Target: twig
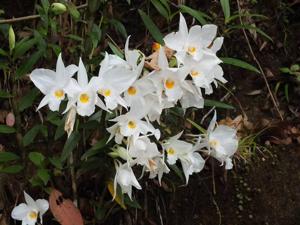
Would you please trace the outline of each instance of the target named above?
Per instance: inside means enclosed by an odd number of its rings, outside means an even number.
[[[271,90],[265,74],[260,63],[255,55],[253,50],[246,32],[244,28],[242,28],[243,33],[250,51],[251,54],[254,60],[258,66],[260,71],[263,76],[263,78],[267,87],[269,93],[271,97],[273,103],[281,119],[282,120],[283,120],[283,116],[282,116],[280,111],[278,107],[278,102],[276,101],[274,96]],[[239,14],[239,18],[241,25],[244,25],[242,20],[241,13],[241,9],[240,5],[239,0],[237,0],[238,10]]]
[[[0,20],[0,24],[9,24],[19,22],[21,21],[32,20],[40,18],[40,15],[30,15],[28,16],[27,16],[15,18]],[[86,8],[87,7],[87,3],[81,5],[76,7],[78,9]]]

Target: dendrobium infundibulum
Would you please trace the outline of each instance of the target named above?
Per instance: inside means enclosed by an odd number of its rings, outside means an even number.
[[[137,89],[133,86],[131,86],[137,79],[141,73],[144,65],[144,56],[139,51],[135,50],[129,50],[128,46],[129,44],[129,36],[125,45],[125,55],[126,61],[118,57],[110,55],[106,53],[105,59],[102,61],[98,77],[93,78],[94,87],[95,91],[96,91],[104,97],[107,108],[113,111],[119,104],[126,108],[127,104],[121,96],[124,91],[128,91],[131,95],[137,94]]]
[[[183,88],[186,88],[188,90],[185,79],[187,75],[185,70],[182,68],[170,68],[169,65],[168,60],[165,54],[164,48],[162,46],[159,51],[158,60],[158,65],[159,69],[158,71],[154,71],[151,77],[152,80],[157,89],[157,93],[160,100],[163,96],[161,95],[165,94],[168,101],[176,103],[182,96],[183,94]]]
[[[22,225],[32,225],[36,224],[39,215],[41,225],[42,223],[42,217],[44,213],[48,210],[49,206],[49,204],[47,200],[43,199],[33,200],[25,191],[24,194],[26,204],[22,203],[16,206],[11,213],[11,217],[16,220],[22,221]]]
[[[202,26],[198,25],[192,26],[189,31],[185,19],[181,13],[180,14],[179,28],[178,32],[173,32],[164,37],[164,41],[167,47],[171,49],[176,51],[175,55],[177,59],[180,63],[183,63],[186,56],[188,55],[192,56],[195,60],[199,60],[203,57],[204,53],[209,53],[218,50],[221,40],[220,39],[216,42],[213,50],[209,50],[209,47],[212,45],[217,33],[217,26],[213,24],[207,24]]]
[[[156,144],[150,141],[150,139],[146,136],[140,136],[135,142],[131,141],[128,154],[133,158],[135,163],[139,165],[146,166],[147,169],[151,171],[155,169],[156,165],[156,163],[152,160],[156,157],[162,156],[160,152],[159,152]]]
[[[73,65],[65,67],[60,56],[57,61],[56,72],[45,69],[38,69],[33,71],[29,77],[45,96],[38,107],[38,109],[48,104],[51,110],[58,110],[60,103],[67,95],[69,101],[65,110],[68,114],[66,119],[65,128],[69,136],[72,132],[77,114],[84,116],[91,116],[95,111],[97,106],[116,116],[113,118],[109,116],[109,121],[116,122],[110,127],[106,128],[110,134],[109,141],[114,138],[116,145],[109,154],[116,161],[116,175],[114,181],[115,195],[118,183],[123,193],[127,193],[131,199],[132,186],[142,189],[131,169],[136,166],[142,166],[142,176],[149,171],[149,178],[157,177],[160,184],[163,174],[170,171],[167,164],[172,165],[180,161],[187,183],[191,174],[200,172],[204,167],[205,161],[200,154],[205,152],[225,164],[226,169],[232,169],[232,156],[237,151],[238,141],[236,135],[236,130],[224,125],[216,126],[216,115],[212,120],[206,133],[198,136],[197,142],[193,144],[179,139],[182,133],[178,134],[161,143],[160,138],[161,132],[153,125],[158,124],[163,127],[168,120],[160,119],[163,112],[172,107],[181,107],[184,113],[191,107],[204,108],[204,94],[213,94],[213,85],[217,86],[218,82],[225,83],[224,73],[220,65],[222,61],[216,55],[223,43],[223,37],[216,37],[217,27],[212,24],[192,26],[189,31],[184,17],[180,13],[179,30],[164,36],[165,46],[159,46],[151,56],[147,57],[149,61],[145,66],[145,55],[137,49],[129,50],[129,36],[126,41],[124,51],[125,59],[115,55],[106,53],[100,65],[98,76],[93,76],[88,80],[87,72],[80,58],[79,68]],[[77,80],[71,77],[78,69]],[[98,119],[98,114],[90,120]],[[158,146],[156,142],[160,142],[162,146]],[[206,89],[203,95],[202,89]]]
[[[98,106],[103,109],[107,109],[102,101],[96,94],[93,89],[93,84],[92,79],[89,83],[86,69],[80,57],[79,66],[79,68],[76,81],[73,77],[65,89],[68,96],[69,101],[67,107],[65,111],[66,113],[72,106],[76,106],[77,113],[82,116],[89,116],[94,113],[95,109],[95,105],[99,105]]]
[[[225,169],[229,170],[233,168],[232,160],[231,158],[237,150],[238,146],[238,140],[236,134],[236,130],[228,126],[223,125],[219,125],[219,127],[216,123],[216,113],[215,113],[213,118],[210,123],[207,131],[206,142],[209,151],[208,153],[222,163],[222,166],[225,162]]]
[[[132,196],[132,186],[133,186],[138,189],[141,189],[141,187],[136,178],[132,170],[132,169],[128,163],[120,164],[122,163],[118,162],[117,161],[118,165],[116,165],[116,174],[114,180],[114,193],[118,193],[116,192],[117,188],[117,184],[119,184],[121,188],[122,193],[124,194],[124,193],[128,194],[128,195],[131,200]]]
[[[137,104],[135,104],[131,106],[130,111],[111,120],[112,121],[118,123],[107,129],[111,134],[110,139],[114,136],[118,139],[120,140],[121,137],[129,137],[133,139],[133,142],[135,142],[141,134],[145,135],[149,133],[155,136],[157,140],[160,138],[160,131],[159,129],[155,129],[152,124],[148,121],[143,120],[147,112],[147,107],[150,107],[149,106]]]
[[[170,165],[172,165],[176,163],[177,159],[180,159],[182,166],[186,179],[186,183],[188,183],[189,177],[189,175],[193,174],[195,172],[199,172],[203,169],[205,162],[204,160],[191,143],[186,142],[179,139],[182,134],[182,132],[180,132],[180,133],[170,138],[166,141],[163,144],[163,148],[166,150],[167,154],[167,160]]]
[[[41,101],[37,109],[39,109],[48,104],[51,111],[58,111],[61,102],[65,97],[65,88],[74,74],[78,70],[77,66],[73,65],[73,64],[66,67],[65,68],[62,58],[60,53],[57,60],[56,68],[56,72],[48,69],[34,69],[30,75],[30,78],[35,85],[45,96]]]

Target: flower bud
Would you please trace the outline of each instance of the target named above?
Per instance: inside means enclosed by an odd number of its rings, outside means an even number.
[[[69,111],[67,115],[67,117],[65,123],[64,130],[67,132],[68,136],[68,138],[71,134],[73,130],[76,118],[76,108],[74,107],[72,107]]]
[[[52,12],[53,12],[57,15],[61,14],[67,11],[67,9],[65,5],[61,3],[52,3],[51,8]]]

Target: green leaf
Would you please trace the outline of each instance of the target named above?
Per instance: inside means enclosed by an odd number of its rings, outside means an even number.
[[[36,44],[36,39],[34,38],[30,39],[27,39],[24,41],[17,43],[14,51],[13,58],[14,60],[21,57],[22,56]]]
[[[3,90],[0,90],[0,98],[10,98],[14,96],[9,93]]]
[[[169,21],[170,20],[169,11],[168,11],[160,0],[151,0],[151,2],[160,14],[164,17]]]
[[[93,146],[89,149],[81,156],[81,160],[84,160],[98,153],[99,151],[99,150],[103,149],[106,145],[107,141],[107,138],[104,138],[99,141]]]
[[[7,134],[15,133],[16,131],[17,130],[13,127],[10,127],[6,125],[0,125],[0,133]]]
[[[121,58],[124,58],[123,52],[118,48],[120,47],[116,47],[113,43],[109,42],[108,43],[108,44],[113,53]]]
[[[47,184],[50,179],[50,175],[48,171],[49,170],[43,169],[38,169],[37,174],[38,177],[43,181],[44,185],[48,185]]]
[[[21,66],[17,68],[16,73],[16,77],[19,78],[23,76],[27,73],[33,69],[33,67],[38,61],[41,58],[45,51],[45,49],[40,49],[40,50],[36,52],[27,59],[27,61],[23,62]]]
[[[289,101],[289,84],[288,83],[284,85],[284,89],[285,97],[288,103]]]
[[[235,109],[235,107],[231,105],[218,101],[206,99],[204,101],[204,106],[213,107],[219,108],[230,109]]]
[[[48,14],[48,9],[49,11],[50,4],[48,0],[41,0],[42,6],[46,14]]]
[[[205,18],[210,19],[212,18],[210,17],[206,14],[198,10],[195,10],[189,7],[184,5],[180,5],[179,8],[180,6],[180,11],[183,13],[187,13],[189,14],[196,19],[199,23],[203,25],[206,24],[207,24],[207,22]]]
[[[258,73],[260,73],[260,72],[257,68],[252,65],[241,60],[240,59],[230,58],[226,57],[228,58],[220,58],[223,62],[223,63],[231,65],[245,69],[251,71]]]
[[[29,158],[35,165],[39,167],[43,167],[43,163],[45,159],[45,157],[42,153],[38,152],[30,152],[28,156]]]
[[[178,168],[179,167],[175,164],[173,165],[169,165],[169,166],[176,174],[183,182],[185,180],[182,170]]]
[[[74,131],[76,132],[73,132],[67,140],[62,151],[61,157],[61,161],[63,162],[68,158],[71,153],[75,148],[79,142],[80,138],[80,133],[78,131]]]
[[[77,35],[71,34],[69,34],[64,37],[77,41],[82,42],[85,40],[83,38]]]
[[[225,20],[225,24],[229,23],[228,22],[228,20],[230,16],[230,1],[228,0],[220,0],[220,1],[224,15]]]
[[[186,120],[190,123],[197,129],[202,133],[205,134],[206,132],[206,130],[201,126],[192,120],[187,118]]]
[[[129,206],[133,208],[140,209],[142,209],[141,205],[138,203],[136,199],[133,199],[131,200],[128,195],[125,195],[124,197],[124,201],[125,205]]]
[[[50,163],[57,168],[61,170],[62,170],[63,166],[61,161],[59,157],[51,157],[53,158],[49,158]]]
[[[5,168],[0,168],[0,173],[4,173],[13,174],[19,173],[23,168],[23,166],[21,165],[11,165],[13,166],[3,167]]]
[[[9,55],[8,54],[6,51],[1,48],[0,49],[0,55],[5,56]]]
[[[254,30],[258,33],[265,37],[267,39],[271,41],[272,43],[273,41],[273,39],[268,35],[260,29],[252,25],[233,25],[235,26],[230,26],[229,29],[241,29]]]
[[[21,112],[29,107],[33,105],[33,103],[36,98],[40,93],[37,88],[33,88],[30,92],[21,98],[19,102],[19,111]]]
[[[263,19],[268,19],[268,17],[264,15],[258,14],[244,13],[246,14],[239,14],[233,15],[228,18],[227,23],[229,23],[234,20],[239,18],[240,16],[243,17],[247,17],[251,18],[255,17]]]
[[[22,142],[23,140],[23,144],[25,147],[31,144],[34,140],[40,131],[42,125],[36,125],[30,129],[24,136]]]
[[[127,32],[125,26],[119,21],[115,19],[111,19],[113,20],[110,20],[110,22],[113,26],[117,32],[118,32],[125,38],[127,38],[128,34],[127,36]]]
[[[75,21],[80,19],[80,13],[77,9],[75,5],[71,2],[68,2],[67,6],[68,8],[68,10],[70,14],[73,18],[74,20],[75,18]]]
[[[13,29],[12,26],[10,26],[8,31],[9,45],[10,53],[12,53],[12,52],[15,47],[15,34]]]
[[[157,42],[162,45],[164,45],[163,35],[162,34],[158,28],[154,23],[151,18],[147,15],[141,10],[139,9],[138,11],[146,27],[152,36],[155,40]]]
[[[0,162],[5,162],[17,160],[20,158],[19,156],[11,152],[0,152]]]

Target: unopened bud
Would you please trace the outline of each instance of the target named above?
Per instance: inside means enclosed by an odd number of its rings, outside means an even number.
[[[52,12],[53,12],[57,15],[61,14],[67,11],[67,9],[65,5],[61,3],[52,3],[51,8]]]

